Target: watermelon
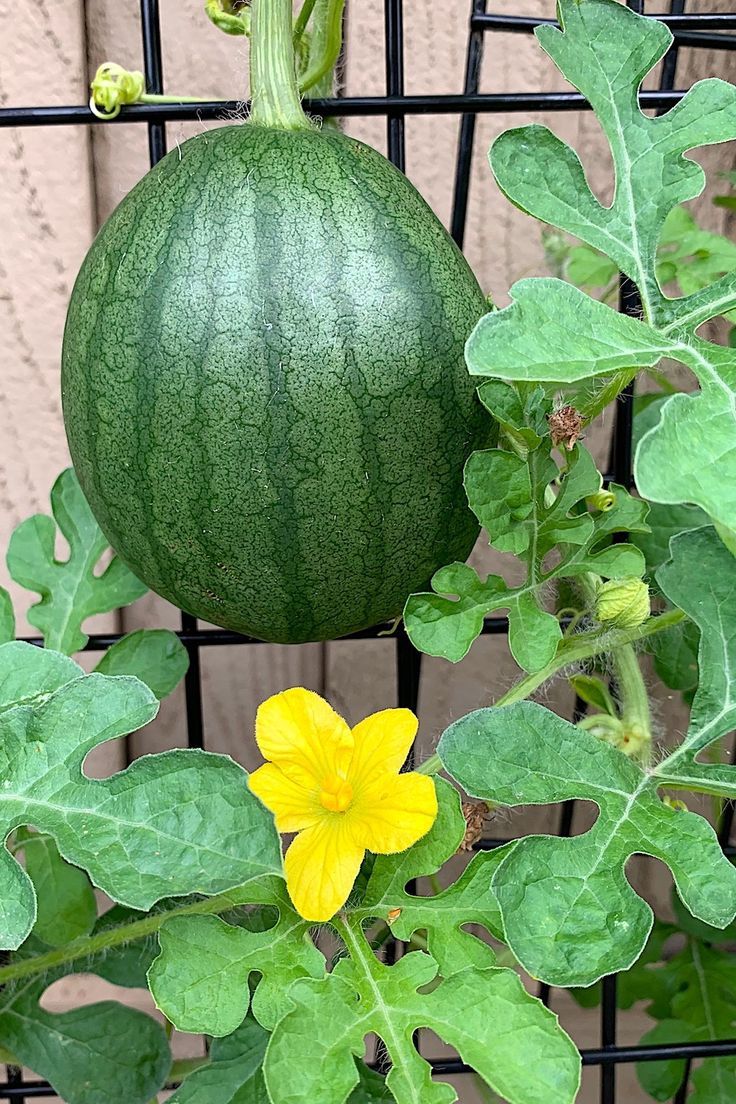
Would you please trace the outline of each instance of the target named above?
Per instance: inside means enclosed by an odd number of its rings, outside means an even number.
[[[467,556],[478,533],[462,488],[463,463],[473,449],[488,444],[489,426],[463,362],[464,341],[487,307],[475,277],[440,223],[407,179],[375,150],[334,130],[283,129],[247,123],[204,132],[174,150],[136,185],[104,225],[83,263],[70,303],[63,347],[62,389],[65,423],[74,466],[91,508],[115,551],[150,588],[181,608],[208,621],[270,642],[295,643],[336,638],[397,617],[409,593],[424,587],[438,566]]]

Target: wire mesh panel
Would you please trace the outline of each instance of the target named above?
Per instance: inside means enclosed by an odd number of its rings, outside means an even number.
[[[471,0],[463,92],[456,94],[404,95],[404,33],[402,0],[384,0],[385,95],[310,101],[310,109],[320,115],[386,117],[388,158],[403,172],[406,166],[405,118],[412,114],[448,114],[460,116],[450,233],[461,248],[464,244],[478,112],[578,111],[589,107],[577,92],[503,92],[484,95],[480,90],[480,77],[487,34],[494,32],[528,35],[539,25],[555,20],[488,12],[488,0]],[[600,1067],[600,1104],[616,1104],[616,1065],[673,1058],[687,1061],[685,1078],[673,1101],[686,1099],[690,1061],[736,1054],[736,1040],[628,1046],[617,1045],[617,981],[612,975],[603,981],[600,1014],[600,1046],[582,1050],[583,1065]],[[681,47],[734,50],[736,42],[736,14],[688,14],[685,0],[671,0],[669,13],[645,13],[643,0],[626,0],[638,14],[652,14],[669,26],[675,40],[661,67],[659,88],[640,93],[642,106],[664,112],[680,100],[684,93],[675,89],[678,58]],[[205,748],[200,657],[201,648],[236,646],[261,642],[226,630],[200,629],[195,617],[182,612],[180,638],[190,658],[185,684],[187,737],[189,747]],[[150,165],[154,165],[167,153],[166,123],[190,119],[217,120],[242,106],[239,101],[216,101],[196,104],[142,105],[127,108],[116,121],[144,123],[147,128]],[[618,396],[607,477],[626,486],[632,486],[633,384]],[[0,108],[0,126],[93,125],[100,121],[86,106]],[[398,705],[417,711],[421,684],[421,658],[401,627],[384,645],[395,649]],[[162,35],[158,0],[141,0],[142,47],[146,86],[150,93],[163,93]],[[0,1098],[18,1102],[56,1095],[46,1082],[24,1080],[21,1071],[9,1066],[6,1081],[0,1085]],[[635,287],[625,278],[620,284],[619,309],[635,316],[641,310]],[[727,855],[736,851],[730,844],[734,810],[728,802],[719,825],[719,838]],[[571,835],[576,804],[569,800],[560,807],[558,834]],[[464,1074],[468,1069],[459,1059],[429,1059],[437,1073]],[[88,651],[104,650],[121,637],[117,634],[96,634],[89,638]],[[506,618],[487,617],[483,629],[487,635],[507,632]],[[486,851],[507,841],[484,837],[475,846]],[[549,986],[541,983],[538,994],[546,1004],[553,998]],[[378,638],[379,629],[364,631],[349,639]],[[577,698],[573,718],[579,721],[586,706]]]

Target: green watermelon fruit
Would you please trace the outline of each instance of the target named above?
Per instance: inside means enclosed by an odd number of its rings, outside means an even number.
[[[152,590],[202,619],[272,642],[306,642],[338,637],[394,618],[411,592],[424,587],[437,567],[468,555],[478,531],[462,488],[463,463],[473,449],[488,443],[489,426],[463,362],[464,341],[487,307],[480,288],[457,247],[411,184],[375,150],[338,132],[258,126],[248,123],[201,134],[170,153],[136,185],[104,225],[83,263],[70,303],[64,340],[62,386],[65,422],[75,470],[97,520],[116,552]]]

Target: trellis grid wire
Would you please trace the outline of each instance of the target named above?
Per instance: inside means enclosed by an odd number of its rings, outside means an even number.
[[[402,171],[406,171],[405,116],[417,114],[459,114],[460,121],[451,222],[452,237],[462,248],[466,225],[477,114],[493,112],[575,111],[590,108],[583,96],[575,92],[480,93],[480,77],[487,32],[529,34],[538,26],[556,20],[488,13],[488,0],[471,0],[464,86],[462,94],[404,94],[404,51],[403,0],[384,0],[385,95],[308,101],[308,108],[322,116],[385,116],[389,159]],[[600,1067],[600,1104],[616,1104],[616,1066],[621,1063],[678,1059],[686,1061],[686,1072],[672,1104],[685,1104],[692,1060],[736,1055],[736,1039],[695,1043],[617,1046],[616,976],[603,979],[600,1021],[600,1047],[581,1050],[584,1065]],[[736,14],[685,14],[686,0],[670,0],[670,13],[644,13],[644,0],[625,0],[637,14],[651,14],[669,26],[675,39],[662,65],[658,90],[640,92],[641,106],[662,113],[679,101],[685,92],[675,90],[677,60],[681,47],[736,50]],[[200,629],[194,616],[182,612],[180,638],[191,660],[185,682],[188,747],[205,747],[200,664],[200,648],[262,642],[226,630]],[[166,122],[189,120],[218,120],[243,107],[242,101],[213,101],[194,104],[141,105],[124,108],[120,116],[103,124],[142,122],[147,126],[150,162],[153,167],[166,153]],[[618,397],[607,478],[628,486],[632,485],[633,384]],[[94,125],[100,122],[87,106],[8,107],[0,109],[0,126]],[[158,0],[140,0],[143,61],[147,92],[163,94],[162,35]],[[398,705],[418,711],[422,655],[415,651],[401,627],[394,636]],[[5,1083],[0,1084],[0,1098],[23,1104],[26,1099],[55,1096],[48,1082],[23,1080],[22,1071],[9,1066]],[[730,840],[734,814],[734,803],[727,803],[717,830],[726,855],[736,854]],[[634,285],[622,279],[618,307],[626,313],[637,315],[640,305]],[[459,1059],[428,1059],[436,1073],[461,1074],[470,1071]],[[558,834],[571,834],[576,802],[568,801],[561,805]],[[122,634],[91,635],[86,649],[97,652],[111,646]],[[506,618],[487,617],[482,631],[488,635],[507,632]],[[355,634],[347,640],[377,638],[380,627]],[[475,846],[488,850],[507,841],[488,837]],[[538,995],[549,1005],[551,988],[541,983]],[[585,705],[577,699],[574,715],[579,720]]]

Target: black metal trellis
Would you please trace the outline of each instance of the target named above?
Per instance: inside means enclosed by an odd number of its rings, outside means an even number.
[[[463,245],[467,213],[477,113],[584,110],[590,105],[576,92],[480,93],[480,76],[486,32],[529,34],[537,26],[555,20],[487,13],[488,0],[472,0],[463,93],[452,95],[404,95],[403,0],[384,0],[386,95],[310,101],[310,108],[319,115],[380,115],[386,117],[389,158],[403,171],[405,167],[405,117],[414,114],[457,114],[461,116],[455,175],[451,231],[459,246]],[[687,1075],[673,1103],[685,1101],[690,1064],[693,1060],[736,1055],[736,1040],[660,1045],[616,1046],[616,977],[603,979],[600,1047],[582,1050],[583,1065],[601,1067],[600,1104],[616,1104],[615,1073],[618,1063],[680,1059],[687,1060]],[[669,13],[650,13],[671,27],[675,41],[662,66],[659,90],[640,93],[642,105],[663,112],[680,100],[684,92],[674,90],[678,51],[681,47],[736,50],[736,14],[685,14],[685,0],[671,0]],[[182,613],[180,637],[191,660],[185,684],[188,746],[205,747],[200,667],[200,648],[261,642],[224,630],[200,629],[194,616]],[[242,106],[242,101],[214,101],[200,104],[144,105],[124,109],[118,118],[104,124],[140,122],[147,125],[150,161],[153,166],[166,153],[166,122],[219,119]],[[0,126],[96,125],[101,121],[85,106],[8,107],[0,109]],[[159,0],[140,0],[144,70],[148,92],[163,93],[163,75]],[[611,478],[626,485],[631,484],[633,389],[628,389],[618,400],[612,445]],[[395,636],[398,704],[417,711],[422,660],[401,628]],[[25,1081],[20,1070],[9,1068],[6,1082],[0,1085],[0,1098],[23,1104],[26,1099],[56,1096],[54,1090],[44,1081]],[[736,854],[730,840],[734,813],[733,804],[728,802],[719,827],[719,838],[727,855]],[[453,1074],[469,1072],[459,1059],[429,1060],[436,1073]],[[638,312],[636,292],[626,280],[621,287],[620,308],[629,314]],[[573,828],[574,801],[562,804],[558,832],[568,836]],[[120,638],[119,634],[91,635],[87,650],[104,650]],[[506,618],[486,618],[484,633],[497,634],[507,632]],[[507,841],[488,838],[477,845],[488,850]],[[351,639],[377,638],[378,628],[355,634]],[[645,0],[626,0],[629,7],[642,14]],[[539,995],[548,1004],[551,988],[542,984]],[[579,718],[584,707],[579,699],[574,710]]]

